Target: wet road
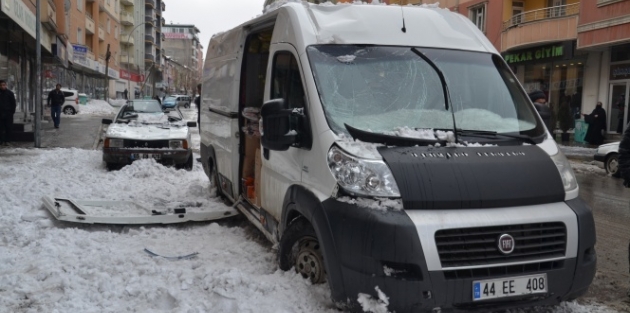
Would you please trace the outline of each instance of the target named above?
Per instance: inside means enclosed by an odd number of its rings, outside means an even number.
[[[590,205],[593,210],[596,225],[597,237],[596,249],[598,257],[597,275],[588,293],[579,300],[585,303],[592,301],[604,304],[621,312],[630,312],[630,298],[627,293],[630,287],[630,280],[628,259],[629,257],[628,246],[630,242],[630,190],[623,187],[621,180],[606,175],[604,171],[591,165],[585,167],[589,170],[575,170],[580,188],[580,196]]]

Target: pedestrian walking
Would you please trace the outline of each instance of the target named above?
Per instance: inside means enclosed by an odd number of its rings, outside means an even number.
[[[16,101],[14,93],[7,88],[7,84],[4,80],[0,80],[0,144],[7,146],[11,139],[11,133],[13,125],[13,117],[15,113],[16,109]]]
[[[60,119],[61,109],[65,101],[65,96],[61,89],[61,84],[56,84],[56,88],[49,93],[47,101],[47,105],[51,108],[51,115],[55,128],[59,128],[60,123]]]
[[[197,108],[198,113],[197,120],[198,127],[200,127],[200,115],[201,109],[200,111],[201,86],[203,85],[199,84],[197,86],[197,95],[195,98],[194,102]]]
[[[540,115],[548,130],[553,134],[554,127],[552,120],[552,113],[550,108],[547,102],[547,97],[543,91],[539,90],[535,90],[528,94],[530,99],[533,103],[536,109]]]
[[[595,108],[591,114],[581,114],[585,117],[585,121],[589,126],[585,137],[585,141],[592,145],[600,145],[603,143],[605,136],[607,119],[606,118],[606,113],[602,106],[602,103],[598,101]]]
[[[128,91],[126,88],[123,93],[125,101],[126,100],[128,100]]]

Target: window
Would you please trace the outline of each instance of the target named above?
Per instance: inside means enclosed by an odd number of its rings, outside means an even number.
[[[617,62],[626,61],[630,60],[630,44],[626,44],[622,45],[614,46],[611,49],[611,62]]]
[[[513,17],[512,21],[512,25],[516,25],[522,23],[522,15],[521,15],[524,11],[524,3],[521,1],[513,1],[512,4],[512,15]]]
[[[115,29],[114,33],[115,35],[115,39],[118,39],[119,35],[119,32],[118,27],[119,26],[115,25]]]
[[[84,39],[82,34],[82,30],[83,29],[79,28],[77,30],[77,41],[79,44],[83,44]]]
[[[111,25],[109,17],[107,20],[107,32],[110,33],[111,29]]]
[[[471,8],[469,12],[470,12],[470,17],[473,23],[483,32],[485,32],[485,21],[486,5],[484,2],[484,4],[477,6]]]
[[[77,0],[77,7],[78,11],[83,11],[83,2],[86,0]]]
[[[304,108],[305,100],[305,94],[303,88],[302,81],[298,65],[296,60],[290,52],[280,52],[275,55],[272,86],[272,95],[271,99],[283,98],[287,103],[287,108]]]

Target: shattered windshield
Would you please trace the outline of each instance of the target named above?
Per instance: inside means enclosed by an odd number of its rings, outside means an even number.
[[[307,52],[319,94],[330,126],[336,132],[347,133],[344,124],[373,132],[387,133],[400,127],[446,129],[453,129],[453,119],[450,110],[445,110],[445,101],[439,76],[433,68],[408,47],[365,46],[355,45],[319,45],[307,47]],[[544,129],[516,80],[497,56],[487,53],[453,50],[419,48],[444,74],[450,93],[450,104],[454,112],[458,129],[491,131],[499,133],[517,133],[533,136],[544,134]]]

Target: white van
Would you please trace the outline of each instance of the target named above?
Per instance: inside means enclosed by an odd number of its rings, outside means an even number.
[[[201,156],[204,169],[220,195],[233,203],[278,249],[279,268],[286,270],[293,268],[314,283],[328,282],[334,303],[354,311],[368,294],[377,299],[382,291],[389,299],[389,311],[401,312],[460,309],[494,309],[556,304],[585,294],[596,272],[595,228],[591,209],[579,198],[576,179],[568,161],[559,150],[520,84],[495,48],[465,16],[437,8],[377,5],[317,5],[291,2],[210,39],[203,72],[201,99]]]
[[[61,112],[67,115],[76,115],[79,111],[79,95],[78,90],[74,89],[60,88],[65,97],[65,101],[62,107]],[[42,96],[44,107],[47,103],[48,96],[52,89],[47,89],[49,90],[44,90],[44,95]]]

